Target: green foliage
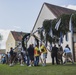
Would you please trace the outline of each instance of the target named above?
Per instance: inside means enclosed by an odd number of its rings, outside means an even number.
[[[59,32],[60,30],[63,34],[64,36],[69,30],[69,24],[70,16],[72,15],[68,15],[64,14],[62,15],[61,16],[61,23],[59,27]]]
[[[51,25],[51,20],[46,20],[43,22],[43,26],[45,30],[45,33],[49,33]]]
[[[2,41],[3,37],[0,33],[0,41]]]
[[[52,39],[47,33],[46,37],[46,41],[49,41],[51,44],[52,40]]]
[[[40,36],[41,38],[42,41],[44,39],[42,31]]]
[[[60,32],[62,32],[63,36],[68,32],[69,32],[69,21],[72,14],[67,15],[69,14],[64,14],[62,15],[56,19],[52,20],[46,20],[43,22],[43,26],[47,35],[46,34],[47,38],[47,41],[51,42],[49,43],[53,42],[58,42],[58,38],[60,37]],[[74,15],[72,17],[72,23],[74,28],[76,28],[76,13],[74,13]],[[55,26],[57,22],[58,22],[61,17],[61,22],[58,30],[55,29]],[[55,37],[56,38],[51,38],[53,37],[49,36],[49,33],[51,26],[52,28],[53,34]],[[51,41],[51,39],[52,39],[52,40]],[[55,40],[56,40],[57,41],[55,41]]]
[[[76,28],[76,13],[74,13],[73,17],[72,15],[72,20],[73,28]]]

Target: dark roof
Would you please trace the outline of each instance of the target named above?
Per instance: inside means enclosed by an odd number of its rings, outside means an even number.
[[[6,53],[4,52],[7,50],[3,49],[0,49],[0,54]]]
[[[11,31],[11,32],[13,36],[16,41],[21,41],[24,35],[27,34],[27,33],[14,31]]]
[[[47,3],[43,3],[49,8],[50,12],[51,10],[53,14],[57,17],[58,17],[63,14],[71,14],[75,12],[76,12],[75,10],[69,9],[64,7],[56,6],[58,5],[54,5]]]
[[[36,21],[32,30],[33,31],[39,17],[44,5],[46,5],[49,10],[57,17],[61,16],[63,14],[71,14],[75,12],[76,12],[75,10],[70,9],[59,6],[47,3],[44,3],[42,6],[38,16]],[[47,13],[46,17],[48,15]]]

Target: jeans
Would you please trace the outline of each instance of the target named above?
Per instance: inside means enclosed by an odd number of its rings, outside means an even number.
[[[39,64],[39,56],[35,56],[34,63],[35,66],[38,66]]]
[[[26,63],[28,67],[30,64],[30,59],[28,55],[27,57],[27,63]]]

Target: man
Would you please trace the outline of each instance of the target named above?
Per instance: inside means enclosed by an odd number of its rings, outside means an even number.
[[[34,49],[33,44],[30,44],[29,48],[27,49],[29,58],[30,58],[30,65],[28,66],[33,66],[34,64]]]
[[[24,63],[24,59],[25,51],[24,52],[23,48],[21,48],[21,66],[24,66],[23,63]]]
[[[10,51],[10,65],[8,66],[12,66],[13,64],[13,58],[14,60],[13,56],[14,52],[13,53],[13,48],[11,46]]]
[[[39,59],[40,53],[38,45],[36,45],[34,49],[34,66],[38,66],[39,64]]]
[[[73,65],[74,63],[72,56],[72,53],[68,45],[67,44],[64,50],[64,55],[65,59],[64,64],[68,63],[67,62],[67,61],[71,61]]]
[[[41,44],[40,46],[41,52],[42,55],[43,53],[43,61],[42,59],[43,63],[42,66],[46,66],[46,62],[47,54],[47,50],[45,46]]]
[[[59,64],[63,64],[63,60],[62,57],[63,53],[63,49],[61,45],[58,45],[58,54],[57,52],[58,62]]]
[[[54,65],[54,62],[56,59],[56,64],[58,64],[58,58],[57,57],[58,49],[55,44],[54,47],[52,47],[51,55],[52,59],[52,65]],[[54,59],[55,57],[55,60]]]

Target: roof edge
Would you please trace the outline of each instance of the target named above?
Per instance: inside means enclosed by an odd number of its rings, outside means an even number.
[[[45,3],[44,2],[41,8],[37,18],[33,28],[31,32],[32,33],[34,29],[38,19],[42,10]]]

